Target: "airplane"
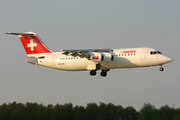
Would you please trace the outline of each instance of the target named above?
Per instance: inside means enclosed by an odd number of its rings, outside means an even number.
[[[66,71],[83,71],[87,70],[90,71],[90,76],[95,76],[98,70],[101,70],[100,74],[102,77],[106,77],[107,73],[111,69],[129,68],[145,67],[160,66],[159,70],[162,71],[165,69],[162,66],[162,65],[170,62],[174,60],[173,59],[169,57],[164,55],[159,51],[153,48],[145,47],[138,48],[114,49],[79,49],[65,50],[61,50],[57,52],[55,52],[49,49],[38,36],[36,33],[32,32],[17,33],[12,33],[10,32],[5,34],[16,35],[18,35],[27,54],[26,62],[34,65],[38,65]]]

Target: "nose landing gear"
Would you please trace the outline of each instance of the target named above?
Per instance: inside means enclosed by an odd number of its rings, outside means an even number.
[[[159,69],[160,71],[164,71],[164,69],[161,64],[161,67]]]
[[[164,68],[160,67],[162,68],[159,68],[160,71],[164,71]]]

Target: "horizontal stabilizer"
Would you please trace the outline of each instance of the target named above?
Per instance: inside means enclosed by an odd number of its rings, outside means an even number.
[[[13,33],[9,32],[4,34],[16,35],[27,36],[32,36],[37,35],[33,32],[29,32],[21,33]]]

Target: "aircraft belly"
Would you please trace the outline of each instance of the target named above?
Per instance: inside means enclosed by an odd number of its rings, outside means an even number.
[[[114,63],[114,61],[109,61],[107,62],[101,62],[100,64],[104,67],[110,69],[114,69],[115,68]]]
[[[57,67],[58,69],[72,71],[80,70],[78,71],[82,70],[86,70],[87,66],[87,64],[88,64],[86,60],[71,60],[73,61],[70,60],[68,61],[60,62]]]
[[[118,68],[127,68],[134,67],[138,67],[139,61],[138,59],[134,57],[133,59],[122,57],[118,58],[115,60],[115,66]]]
[[[57,69],[64,70],[72,71],[79,70],[86,70],[88,63],[88,61],[84,59],[74,60],[63,60],[65,61],[61,60],[55,59],[55,57],[53,57],[53,61],[51,58],[47,59],[49,58],[43,59],[38,59],[38,65],[44,66]]]

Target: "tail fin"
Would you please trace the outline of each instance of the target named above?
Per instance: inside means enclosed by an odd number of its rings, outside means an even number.
[[[28,55],[42,53],[52,53],[52,51],[46,47],[46,46],[37,35],[37,34],[33,32],[17,33],[9,33],[11,32],[5,34],[18,35],[26,52],[27,54]]]

